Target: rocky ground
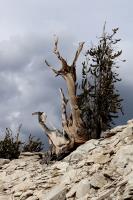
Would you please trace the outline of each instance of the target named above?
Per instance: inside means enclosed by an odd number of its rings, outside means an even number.
[[[21,155],[20,158],[12,161],[0,159],[0,200],[91,200],[126,200],[133,199],[133,120],[129,120],[127,125],[120,126],[113,128],[110,132],[111,137],[97,140],[90,140],[78,148],[63,160],[48,165],[42,164],[39,155],[27,153]],[[107,132],[102,135],[106,137]]]

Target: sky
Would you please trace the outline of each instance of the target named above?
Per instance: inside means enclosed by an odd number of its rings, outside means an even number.
[[[2,135],[6,127],[9,127],[15,131],[21,122],[22,124],[21,134],[24,139],[27,138],[30,133],[41,138],[45,144],[46,139],[38,123],[37,118],[32,116],[31,113],[37,111],[45,111],[51,124],[60,128],[60,103],[59,88],[61,87],[65,88],[65,82],[60,78],[55,78],[51,71],[45,65],[44,60],[46,59],[54,66],[58,68],[59,64],[58,61],[53,53],[53,43],[54,35],[59,36],[59,47],[62,54],[67,60],[69,62],[71,62],[79,42],[85,41],[85,48],[89,47],[91,44],[96,42],[97,38],[101,33],[104,22],[106,21],[107,25],[106,27],[109,32],[115,27],[119,27],[119,31],[118,36],[123,40],[119,43],[118,48],[123,50],[122,58],[126,59],[126,63],[119,63],[120,67],[119,71],[122,81],[119,86],[120,94],[124,100],[123,104],[125,115],[119,117],[115,124],[121,124],[126,123],[127,120],[133,118],[133,111],[132,107],[133,97],[133,88],[132,90],[133,81],[132,77],[133,71],[133,58],[132,54],[133,50],[133,28],[132,24],[133,20],[133,0],[110,0],[112,1],[104,0],[66,0],[0,0],[0,134]],[[80,72],[80,66],[79,62],[77,68]]]

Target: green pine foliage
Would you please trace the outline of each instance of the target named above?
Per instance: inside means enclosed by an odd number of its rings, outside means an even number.
[[[119,92],[116,88],[116,83],[120,81],[119,74],[117,73],[118,63],[119,58],[123,51],[116,51],[116,46],[120,39],[115,39],[115,36],[118,30],[118,28],[112,30],[111,34],[106,33],[104,27],[102,35],[99,39],[98,44],[90,48],[86,53],[85,58],[85,62],[83,62],[82,73],[82,82],[80,86],[81,92],[79,96],[79,106],[81,110],[81,114],[86,126],[90,131],[93,135],[91,137],[100,138],[101,132],[111,128],[112,124],[114,124],[114,118],[117,118],[120,110],[123,114],[122,107],[121,103],[123,99],[120,98]]]
[[[28,141],[26,142],[25,143],[20,140],[20,134],[21,124],[19,127],[16,135],[14,134],[13,133],[11,129],[10,128],[6,128],[5,134],[4,138],[0,141],[0,158],[10,159],[10,160],[18,158],[21,152],[39,152],[43,149],[43,145],[40,139],[36,139],[30,135]],[[15,135],[14,138],[13,135]]]
[[[43,145],[39,138],[37,139],[35,139],[33,135],[32,137],[30,133],[27,143],[24,144],[23,149],[22,151],[25,152],[39,152],[43,150]]]
[[[20,150],[22,143],[23,142],[19,141],[18,135],[15,137],[13,137],[13,134],[11,129],[7,128],[6,127],[5,135],[4,139],[0,141],[0,158],[11,159],[16,159],[18,158],[20,154]]]

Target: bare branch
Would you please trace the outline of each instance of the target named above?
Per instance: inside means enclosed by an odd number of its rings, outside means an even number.
[[[59,75],[63,75],[65,70],[66,72],[68,69],[68,65],[66,60],[61,56],[59,51],[58,48],[58,40],[59,42],[58,37],[56,37],[54,45],[56,45],[54,47],[54,51],[53,51],[57,57],[61,62],[62,64],[62,68],[57,72],[59,72],[58,75],[61,74]]]
[[[36,113],[32,113],[32,115],[38,115],[39,124],[40,124],[48,138],[49,138],[50,143],[52,144],[55,150],[56,155],[58,155],[61,151],[62,153],[62,148],[64,148],[68,146],[70,146],[70,142],[69,138],[68,138],[64,135],[57,129],[55,130],[51,130],[47,127],[46,122],[46,114],[42,112],[34,112]]]
[[[45,64],[57,75],[59,75],[58,71],[53,68],[48,62],[49,61],[45,60]]]
[[[60,61],[62,61],[62,58],[59,52],[58,47],[58,42],[59,40],[57,36],[55,39],[55,44],[54,42],[55,47],[54,45],[54,51],[53,51],[57,56]]]
[[[40,112],[35,112],[31,114],[33,115],[37,115],[40,122],[45,124],[46,122],[47,117],[46,113],[42,112],[38,111]]]
[[[31,114],[33,115],[37,115],[38,116],[38,120],[41,126],[45,132],[49,139],[49,142],[50,140],[52,144],[53,142],[49,136],[49,134],[50,134],[52,130],[49,129],[46,125],[46,121],[47,117],[46,113],[42,112],[38,111],[40,112],[35,112]]]
[[[20,124],[17,131],[16,142],[18,145],[20,132],[22,125],[23,124]]]
[[[79,42],[79,46],[77,50],[73,61],[72,66],[75,66],[77,60],[83,48],[85,42],[81,42],[80,44]]]
[[[59,90],[60,91],[61,99],[61,103],[62,117],[62,125],[63,127],[68,125],[67,115],[66,108],[68,100],[66,99],[62,89],[61,87]]]
[[[20,124],[18,128],[18,132],[19,134],[22,127],[22,124]]]
[[[62,89],[61,87],[59,90],[61,94],[61,97],[64,103],[67,104],[68,103],[68,99],[66,98]]]

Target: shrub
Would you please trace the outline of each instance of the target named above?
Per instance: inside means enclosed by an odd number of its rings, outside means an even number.
[[[6,127],[5,135],[4,139],[0,141],[0,158],[11,159],[15,159],[19,157],[20,153],[20,148],[22,144],[21,140],[20,142],[19,139],[18,134],[17,137],[13,138],[12,131],[11,129],[7,128]]]
[[[43,145],[39,138],[37,139],[33,139],[34,137],[33,135],[32,137],[30,133],[27,143],[24,144],[23,149],[22,151],[25,152],[38,152],[42,151],[43,147]]]
[[[20,125],[18,129],[17,134],[13,137],[14,134],[10,128],[6,128],[5,133],[4,139],[0,141],[0,158],[10,159],[10,160],[18,158],[21,152],[27,152],[25,151],[34,152],[38,152],[42,150],[43,149],[43,145],[40,139],[32,139],[35,138],[30,135],[28,141],[24,143],[24,142],[21,141],[19,137],[20,133],[20,130],[22,125]]]

